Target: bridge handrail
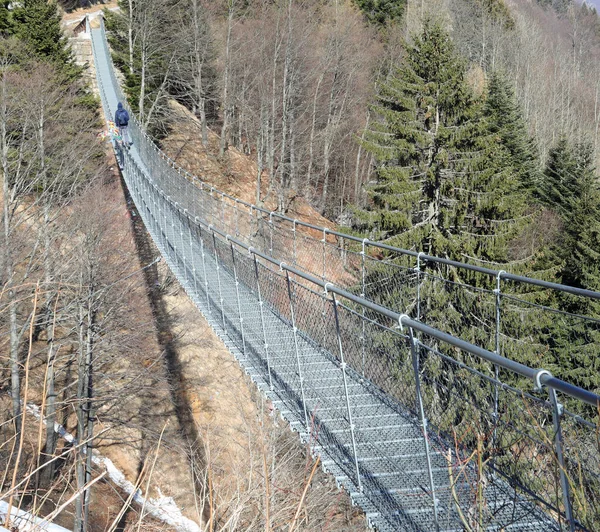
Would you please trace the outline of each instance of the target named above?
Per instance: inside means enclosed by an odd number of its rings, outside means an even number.
[[[252,247],[236,237],[232,236],[197,217],[191,217],[187,211],[174,203],[159,189],[159,193],[179,212],[191,222],[204,227],[229,242],[234,243],[251,254],[255,255],[272,264],[320,287],[324,290],[340,295],[346,299],[380,314],[398,323],[401,328],[411,328],[476,356],[509,371],[531,380],[538,389],[543,385],[582,401],[596,407],[600,405],[600,396],[594,393],[552,376],[551,372],[542,368],[536,369],[512,360],[427,325],[404,314],[399,313],[350,292],[333,284],[285,263],[263,252]]]

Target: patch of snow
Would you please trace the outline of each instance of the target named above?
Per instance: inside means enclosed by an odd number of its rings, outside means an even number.
[[[36,517],[27,512],[12,506],[11,509],[11,524],[20,532],[70,532],[69,530],[60,526]],[[7,517],[8,503],[0,500],[0,521],[5,522]],[[0,526],[0,531],[6,531],[7,529]]]
[[[141,506],[143,505],[146,513],[172,526],[181,532],[203,532],[198,524],[190,519],[184,516],[172,497],[164,497],[158,488],[159,497],[146,499],[143,496],[141,490],[135,488],[134,484],[127,480],[122,471],[116,467],[112,461],[94,450],[92,456],[92,460],[94,464],[105,468],[110,479],[120,488],[128,494],[134,494],[132,498],[135,502]],[[76,439],[61,425],[55,422],[54,430],[69,443],[76,444]],[[27,410],[30,412],[38,419],[40,418],[40,409],[35,405],[27,404]],[[52,528],[52,532],[60,532],[53,530]],[[61,528],[60,531],[66,530]]]

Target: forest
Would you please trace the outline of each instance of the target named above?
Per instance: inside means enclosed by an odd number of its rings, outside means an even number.
[[[300,198],[346,233],[420,252],[600,292],[600,20],[594,8],[570,0],[120,0],[104,12],[114,63],[119,69],[131,109],[159,146],[183,127],[174,100],[190,112],[198,140],[225,169],[233,149],[244,155],[255,167],[254,203],[287,213]],[[177,295],[174,278],[157,259],[156,250],[141,238],[107,147],[97,138],[103,127],[98,100],[85,80],[85,67],[77,64],[60,20],[65,12],[106,2],[0,0],[0,151],[3,213],[0,223],[0,472],[0,494],[36,515],[59,515],[69,530],[163,530],[164,524],[133,506],[125,494],[101,484],[92,464],[92,448],[128,447],[137,462],[129,469],[138,486],[149,483],[158,457],[186,480],[179,488],[190,517],[214,530],[265,529],[263,514],[273,512],[266,522],[292,523],[299,499],[306,509],[300,529],[358,530],[365,525],[325,478],[304,502],[310,455],[268,415],[268,406],[254,396],[251,417],[260,417],[259,429],[239,429],[262,479],[247,488],[216,482],[227,477],[226,458],[212,466],[198,432],[185,432],[191,424],[177,359],[168,360],[176,334],[161,329],[161,299]],[[580,325],[585,348],[575,356],[569,332],[547,323],[536,344],[553,342],[555,358],[543,362],[571,382],[596,391],[600,390],[600,362],[593,347],[600,341],[598,326]],[[600,320],[600,307],[593,301],[534,293],[532,303],[554,305],[570,313]],[[517,346],[508,353],[533,366],[541,359],[538,351]],[[433,326],[447,300],[430,288],[430,316]],[[515,321],[506,326],[532,337],[538,324]],[[67,428],[78,443],[68,446],[55,431],[55,423]],[[473,323],[462,323],[459,333],[474,341]],[[114,501],[104,517],[101,497]],[[391,305],[398,295],[390,293],[378,302]],[[269,495],[269,478],[282,489]],[[460,280],[484,287],[478,277]]]

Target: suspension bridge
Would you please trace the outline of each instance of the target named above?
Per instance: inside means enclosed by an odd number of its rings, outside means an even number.
[[[116,154],[136,209],[157,246],[184,289],[251,378],[316,455],[320,456],[323,467],[364,511],[371,526],[380,531],[525,530],[529,531],[590,530],[600,522],[600,453],[594,409],[599,397],[553,376],[549,371],[521,364],[501,355],[510,342],[502,317],[517,305],[552,320],[565,319],[566,313],[514,298],[505,291],[506,283],[516,283],[584,298],[599,299],[600,294],[419,254],[349,236],[272,213],[218,191],[187,172],[161,152],[133,118],[129,124],[134,147],[127,151],[115,142]],[[104,27],[90,29],[99,91],[107,121],[112,119],[119,101],[125,102],[110,57]],[[478,325],[455,331],[452,319],[427,322],[425,288],[428,279],[461,298],[451,300],[447,307],[477,320]],[[427,263],[489,277],[490,289],[469,287],[424,271]],[[527,338],[511,338],[512,347],[527,344]],[[587,319],[588,330],[596,331],[597,322]]]

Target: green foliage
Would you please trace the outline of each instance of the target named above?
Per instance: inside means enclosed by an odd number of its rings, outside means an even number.
[[[545,204],[560,216],[564,224],[564,235],[554,250],[557,260],[564,264],[561,273],[562,283],[600,291],[600,188],[594,164],[593,146],[583,142],[572,147],[564,135],[550,152],[544,176],[544,182],[541,188],[541,197]],[[592,309],[572,308],[573,312],[584,312]],[[597,308],[595,314],[600,316]]]
[[[550,150],[542,182],[539,188],[538,194],[542,202],[558,214],[564,220],[566,220],[575,202],[575,186],[578,163],[573,149],[565,135],[562,135],[555,146]]]
[[[573,4],[573,0],[537,0],[538,4],[546,8],[549,8],[554,10],[558,13],[562,14],[567,12],[568,8]]]
[[[50,61],[67,80],[72,81],[78,78],[82,70],[76,66],[67,39],[62,33],[60,12],[56,3],[45,0],[24,0],[12,13],[11,32],[16,36],[28,44],[34,55],[41,59]]]
[[[382,26],[391,21],[399,20],[402,16],[406,7],[407,0],[354,0],[356,4],[364,13],[369,22],[376,25]]]
[[[504,1],[505,0],[473,0],[475,4],[476,4],[485,11],[489,17],[496,22],[501,24],[504,28],[509,30],[514,28],[514,20],[509,9]]]
[[[486,120],[481,103],[475,98],[466,80],[466,66],[454,49],[453,43],[439,24],[426,22],[422,33],[407,50],[404,62],[381,86],[374,110],[380,118],[368,133],[363,146],[377,158],[376,183],[367,190],[372,203],[370,209],[357,213],[363,229],[396,245],[413,248],[434,255],[462,259],[466,255],[494,261],[508,260],[508,242],[521,230],[526,204],[517,173],[512,166],[511,155],[498,134],[503,125],[498,123],[491,127],[493,116]]]
[[[571,208],[568,213],[565,226],[566,234],[566,246],[565,267],[562,273],[562,280],[567,284],[600,291],[600,185],[595,171],[593,147],[589,144],[583,143],[576,147],[576,161],[575,176],[571,198]]]
[[[5,36],[9,34],[11,27],[10,12],[8,8],[10,4],[10,0],[0,0],[0,34]]]
[[[498,136],[502,144],[510,155],[510,160],[523,189],[528,192],[532,192],[539,186],[540,178],[540,173],[534,140],[529,136],[525,122],[511,86],[507,78],[499,72],[494,72],[490,77],[487,96],[484,109],[484,114],[488,119],[491,134]]]

